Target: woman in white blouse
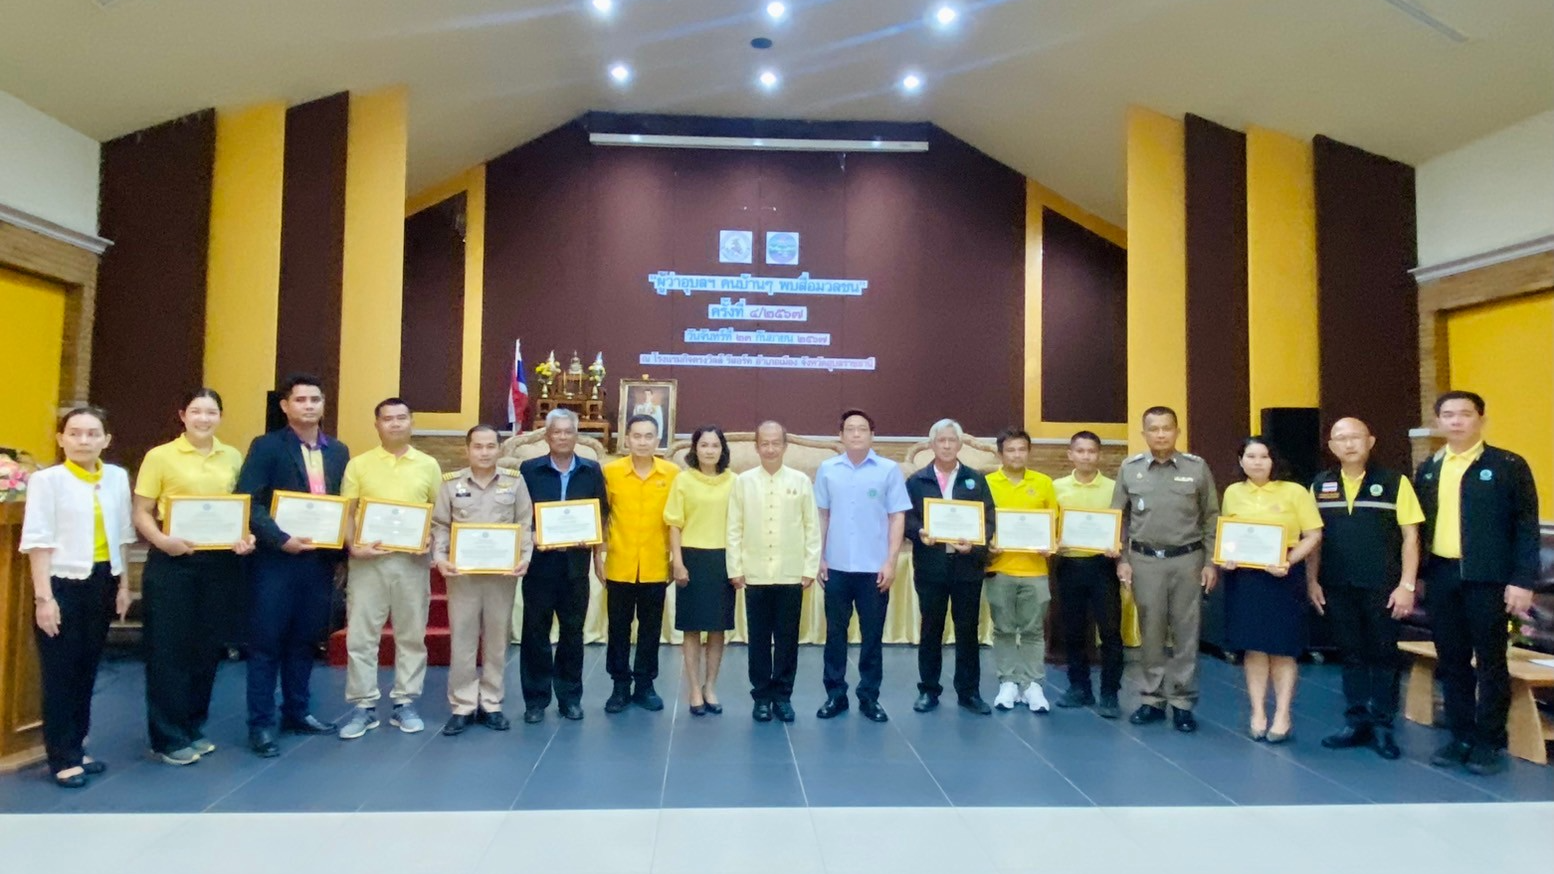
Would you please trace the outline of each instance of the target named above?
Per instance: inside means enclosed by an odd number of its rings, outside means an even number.
[[[30,478],[20,549],[28,555],[35,598],[36,639],[39,652],[42,686],[43,732],[49,767],[57,784],[70,789],[85,786],[87,776],[102,773],[106,765],[87,756],[83,745],[89,729],[91,697],[109,625],[115,612],[122,620],[129,607],[127,546],[135,541],[128,475],[123,468],[100,461],[110,439],[105,411],[90,406],[73,409],[61,419],[56,439],[65,457],[64,463],[43,469]]]

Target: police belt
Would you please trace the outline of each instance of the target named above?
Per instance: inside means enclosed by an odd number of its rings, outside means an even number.
[[[1163,547],[1132,541],[1129,546],[1131,551],[1145,555],[1149,555],[1159,559],[1167,559],[1189,554],[1204,549],[1204,544],[1201,540],[1189,544],[1171,547]]]

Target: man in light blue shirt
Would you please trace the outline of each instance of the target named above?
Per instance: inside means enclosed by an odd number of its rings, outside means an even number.
[[[875,423],[867,413],[852,408],[842,414],[840,438],[846,452],[819,465],[814,491],[824,540],[819,575],[824,591],[827,633],[824,655],[824,681],[828,698],[816,715],[826,720],[848,710],[846,673],[848,628],[856,608],[861,634],[857,696],[861,713],[873,722],[885,722],[889,718],[878,701],[882,675],[882,638],[890,590],[904,536],[905,512],[912,506],[899,465],[871,451]]]

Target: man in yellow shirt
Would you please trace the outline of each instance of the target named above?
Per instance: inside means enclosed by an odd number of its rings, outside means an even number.
[[[657,419],[640,413],[629,418],[625,434],[629,455],[602,466],[610,511],[605,546],[604,571],[608,616],[606,666],[615,686],[605,705],[606,713],[619,713],[632,702],[649,711],[663,710],[663,702],[655,688],[665,595],[670,574],[668,528],[663,517],[671,482],[679,472],[678,466],[655,455],[660,443]],[[632,620],[637,623],[634,665],[631,658]]]
[[[1119,692],[1123,671],[1123,644],[1121,632],[1121,585],[1116,574],[1116,554],[1108,555],[1070,549],[1061,551],[1053,563],[1053,578],[1058,588],[1069,689],[1056,703],[1064,709],[1094,706],[1098,715],[1112,720],[1120,716]],[[1067,454],[1073,473],[1053,481],[1058,504],[1062,510],[1109,510],[1116,482],[1099,472],[1101,438],[1086,429],[1071,436]],[[1099,653],[1101,669],[1099,701],[1094,697],[1088,652],[1092,621],[1100,641]]]
[[[423,690],[427,657],[425,634],[430,604],[430,581],[427,542],[418,553],[388,551],[375,542],[356,546],[353,511],[347,589],[347,676],[345,696],[354,707],[338,730],[341,740],[356,739],[379,725],[375,705],[380,696],[377,675],[379,646],[385,621],[392,621],[395,647],[395,673],[391,696],[394,705],[390,723],[408,734],[424,730],[424,722],[414,705]],[[388,398],[374,407],[375,425],[382,445],[351,459],[345,470],[342,496],[353,500],[372,499],[432,505],[441,486],[441,469],[434,458],[410,446],[414,417],[408,404],[400,398]]]
[[[987,595],[993,626],[993,650],[999,685],[993,707],[1008,711],[1023,702],[1034,714],[1051,710],[1043,689],[1046,656],[1045,623],[1051,598],[1047,555],[998,551],[996,540],[988,567]],[[1027,469],[1031,438],[1026,431],[1011,428],[996,438],[1001,467],[985,478],[995,507],[1030,510],[1059,508],[1052,480],[1044,474]]]

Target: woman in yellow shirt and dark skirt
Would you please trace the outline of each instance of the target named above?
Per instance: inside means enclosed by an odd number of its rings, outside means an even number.
[[[242,462],[241,452],[214,437],[222,415],[221,399],[215,391],[204,387],[188,396],[178,412],[184,431],[177,439],[150,449],[139,468],[133,500],[135,528],[151,544],[143,576],[144,630],[148,729],[153,755],[171,765],[190,765],[216,750],[203,732],[223,643],[224,620],[230,613],[231,602],[238,597],[239,556],[253,551],[253,536],[247,532],[228,549],[196,551],[192,543],[165,535],[157,519],[166,519],[170,497],[214,497],[232,494]]]
[[[728,504],[735,475],[728,468],[731,454],[723,432],[715,426],[705,426],[693,432],[687,470],[672,481],[663,516],[669,531],[673,577],[676,585],[675,628],[685,634],[682,646],[690,712],[697,716],[723,713],[715,691],[724,650],[725,632],[734,628],[735,592],[728,577],[726,560]],[[701,633],[707,633],[704,646]]]
[[[1322,521],[1311,493],[1299,484],[1276,478],[1276,465],[1270,444],[1258,435],[1245,439],[1238,455],[1245,480],[1228,486],[1221,504],[1221,518],[1237,521],[1277,523],[1283,525],[1288,551],[1285,564],[1265,569],[1240,568],[1233,562],[1224,562],[1226,634],[1229,649],[1243,652],[1243,666],[1251,710],[1249,737],[1275,744],[1293,739],[1291,707],[1297,679],[1297,660],[1307,645],[1306,557],[1320,545]],[[1269,681],[1274,687],[1275,712],[1271,722],[1265,712]]]

